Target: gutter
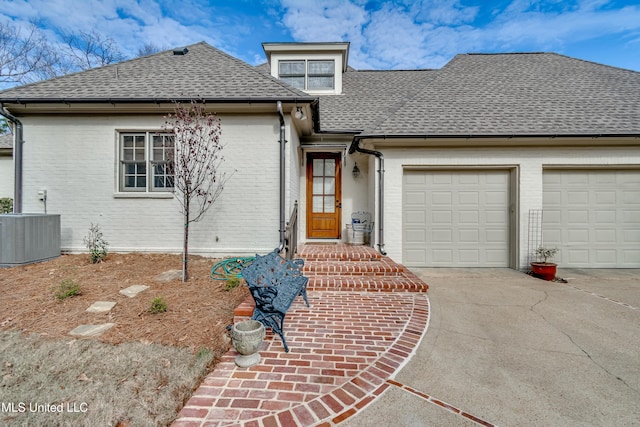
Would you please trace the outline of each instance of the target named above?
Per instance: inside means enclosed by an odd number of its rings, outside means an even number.
[[[36,104],[85,104],[89,103],[122,104],[138,104],[142,103],[171,104],[175,102],[188,102],[194,99],[208,103],[273,103],[274,98],[264,97],[248,97],[226,98],[209,98],[186,97],[182,98],[138,98],[134,99],[128,98],[5,98],[0,101],[6,104],[15,104],[19,105]],[[317,99],[313,97],[287,97],[278,102],[307,102],[311,103]]]
[[[22,213],[22,204],[23,158],[23,153],[22,146],[24,142],[23,137],[23,123],[5,110],[4,106],[0,102],[0,115],[4,116],[7,119],[15,124],[14,149],[14,190],[13,213],[18,214]]]
[[[285,178],[286,180],[285,171],[285,153],[286,155],[285,146],[286,142],[285,135],[285,125],[284,114],[282,108],[282,101],[277,101],[276,106],[279,117],[280,131],[279,135],[280,151],[280,184],[279,215],[280,213],[279,222],[279,239],[280,243],[276,251],[281,252],[285,247]]]
[[[362,138],[359,136],[355,136],[348,151],[351,154],[358,152],[370,155],[373,155],[377,157],[379,161],[379,166],[378,173],[379,177],[378,196],[379,201],[378,220],[378,250],[383,255],[387,255],[384,245],[384,169],[384,157],[381,152],[362,148],[359,144]]]

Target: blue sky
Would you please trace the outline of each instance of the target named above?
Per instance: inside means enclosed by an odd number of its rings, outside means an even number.
[[[640,2],[627,0],[547,0],[543,1],[521,0],[437,0],[414,1],[404,0],[382,1],[350,0],[217,0],[0,0],[0,22],[11,21],[26,28],[30,20],[38,20],[52,43],[60,40],[53,27],[74,31],[90,31],[94,29],[115,39],[127,57],[132,57],[143,44],[148,43],[169,48],[205,41],[253,65],[265,62],[261,42],[314,41],[350,41],[350,65],[357,69],[393,69],[440,68],[457,53],[480,52],[554,52],[609,65],[640,71]]]

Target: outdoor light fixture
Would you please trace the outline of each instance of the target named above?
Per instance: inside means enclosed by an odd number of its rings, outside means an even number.
[[[357,165],[357,162],[356,162],[352,171],[352,174],[355,180],[356,179],[358,178],[360,174],[360,170]]]
[[[306,120],[306,115],[304,111],[301,107],[297,107],[294,115],[297,119],[302,120]]]

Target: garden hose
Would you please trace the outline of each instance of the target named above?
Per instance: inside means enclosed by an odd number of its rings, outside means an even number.
[[[240,257],[238,258],[233,258],[225,259],[215,264],[212,268],[210,277],[215,280],[228,280],[231,278],[242,278],[241,273],[242,269],[252,263],[255,259],[255,257]]]

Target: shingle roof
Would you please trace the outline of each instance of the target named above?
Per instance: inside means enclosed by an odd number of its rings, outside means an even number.
[[[397,108],[417,93],[420,89],[434,78],[436,71],[432,70],[364,71],[357,71],[350,68],[343,75],[343,95],[328,95],[320,96],[320,122],[321,130],[356,130],[360,131],[374,127],[380,122],[395,112]]]
[[[434,79],[401,107],[398,113],[390,116],[376,126],[367,129],[367,133],[385,135],[531,135],[620,134],[640,134],[640,73],[598,64],[551,53],[532,54],[466,54],[457,56],[438,72]]]
[[[7,133],[5,134],[0,134],[0,149],[11,149],[13,145],[13,134]]]
[[[66,100],[70,101],[97,100],[146,100],[150,99],[167,100],[192,98],[241,100],[247,98],[255,99],[312,98],[307,94],[291,87],[257,70],[248,64],[203,42],[188,46],[188,53],[184,55],[174,55],[172,49],[152,55],[6,90],[0,93],[0,101],[8,102],[36,100],[45,101]]]

